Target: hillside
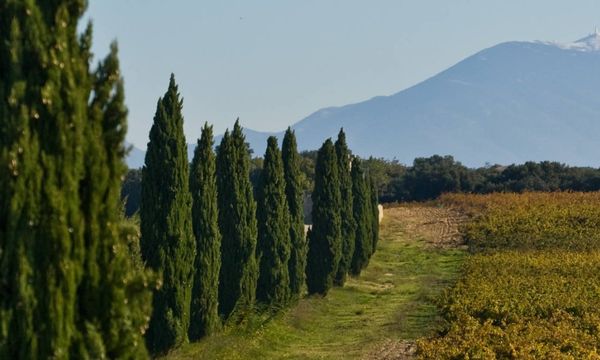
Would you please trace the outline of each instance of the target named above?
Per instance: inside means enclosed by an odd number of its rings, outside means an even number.
[[[571,44],[536,42],[507,42],[489,48],[469,57],[448,69],[414,86],[390,96],[379,96],[360,103],[322,109],[293,125],[297,135],[300,149],[317,149],[324,137],[335,135],[340,127],[344,127],[350,147],[359,155],[395,158],[409,165],[414,158],[436,154],[449,154],[469,166],[481,166],[488,162],[504,164],[548,160],[563,162],[571,165],[600,166],[597,150],[600,144],[600,34],[595,33]],[[247,137],[256,154],[262,154],[269,134],[246,129]]]
[[[487,162],[504,164],[529,160],[553,160],[575,165],[600,165],[600,161],[595,154],[599,144],[600,120],[600,53],[565,50],[549,44],[512,42],[499,45],[476,54],[442,73],[416,86],[389,97],[378,97],[362,103],[319,111],[295,125],[303,148],[312,148],[318,145],[310,142],[319,134],[333,135],[337,128],[344,126],[351,146],[361,155],[374,155],[390,158],[397,157],[401,162],[410,163],[414,157],[436,154],[451,154],[468,165],[481,165]]]

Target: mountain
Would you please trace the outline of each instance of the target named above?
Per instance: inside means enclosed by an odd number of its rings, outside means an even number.
[[[145,151],[142,150],[129,143],[126,142],[126,147],[130,149],[126,159],[127,166],[132,169],[136,168],[140,168],[144,165],[145,157]]]
[[[412,87],[389,96],[378,96],[364,102],[319,110],[294,125],[300,149],[317,149],[325,138],[335,136],[340,127],[344,127],[350,148],[358,155],[394,158],[409,165],[414,158],[436,154],[451,155],[468,166],[479,166],[489,163],[509,164],[527,161],[551,160],[579,166],[600,166],[600,32],[591,35],[572,43],[564,44],[545,42],[512,42],[502,43],[473,55],[444,71]],[[249,142],[257,154],[263,154],[268,134],[246,130]]]

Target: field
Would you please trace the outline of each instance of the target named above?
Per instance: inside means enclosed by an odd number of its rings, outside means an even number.
[[[460,209],[472,217],[462,228],[472,254],[467,258],[460,280],[440,301],[440,306],[449,326],[437,336],[417,343],[419,357],[430,359],[492,359],[496,358],[589,359],[600,358],[597,348],[600,338],[600,195],[576,193],[532,194],[501,194],[481,196],[452,195],[441,198],[441,204]]]
[[[297,305],[271,318],[266,315],[253,315],[242,326],[227,328],[223,333],[183,347],[169,354],[168,359],[353,359],[403,359],[412,357],[415,350],[415,339],[432,335],[443,326],[435,301],[448,286],[454,282],[466,251],[454,247],[458,234],[456,226],[456,214],[442,209],[415,207],[386,209],[382,225],[378,251],[374,254],[368,267],[359,278],[349,280],[344,288],[336,288],[324,298],[312,297],[301,299]]]
[[[556,193],[543,193],[472,195],[449,194],[442,197],[441,203],[458,209],[462,212],[470,215],[474,220],[467,223],[463,230],[465,239],[472,251],[487,251],[513,249],[536,250],[551,249],[580,250],[591,250],[600,249],[600,193],[584,193],[558,192]]]
[[[344,288],[335,288],[326,298],[312,297],[302,298],[296,305],[273,316],[254,314],[240,326],[227,327],[221,334],[184,346],[168,355],[167,359],[340,359],[512,359],[600,359],[600,254],[600,193],[526,193],[521,194],[467,195],[445,195],[437,202],[425,205],[403,205],[386,209],[378,249],[367,268],[359,278],[351,279]]]

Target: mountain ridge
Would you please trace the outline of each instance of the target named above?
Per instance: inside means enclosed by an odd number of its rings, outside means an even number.
[[[505,42],[480,51],[413,86],[388,96],[376,96],[357,103],[320,109],[294,124],[300,150],[317,149],[325,138],[335,136],[341,127],[345,129],[349,145],[358,155],[395,158],[404,163],[411,163],[414,158],[436,154],[451,155],[468,166],[480,166],[486,163],[506,164],[533,161],[551,160],[573,165],[600,166],[600,157],[594,156],[600,148],[600,53],[600,33],[596,32],[573,43],[562,44],[537,41],[517,41]],[[283,132],[264,133],[246,129],[248,141],[258,156],[263,153],[268,135],[277,135],[280,139]]]

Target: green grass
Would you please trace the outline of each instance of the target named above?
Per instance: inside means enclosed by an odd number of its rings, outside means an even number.
[[[374,254],[368,267],[358,279],[350,279],[343,288],[335,288],[325,297],[308,297],[301,300],[294,306],[270,318],[266,315],[253,315],[241,326],[228,328],[221,334],[207,338],[197,343],[186,345],[168,355],[166,359],[339,359],[342,355],[345,359],[360,358],[376,353],[389,340],[412,340],[428,335],[441,324],[433,301],[456,277],[464,256],[464,251],[453,249],[432,249],[412,234],[405,234],[400,220],[387,215],[382,227],[378,251]]]

